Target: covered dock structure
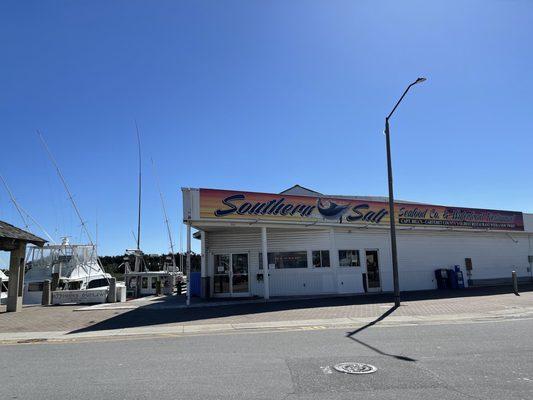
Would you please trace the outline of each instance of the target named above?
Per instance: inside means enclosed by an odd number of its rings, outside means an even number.
[[[31,244],[42,247],[47,241],[29,232],[14,226],[4,221],[0,221],[0,251],[5,251],[10,252],[9,275],[7,306],[6,310],[9,312],[16,312],[22,310],[22,300],[24,284],[26,245]]]

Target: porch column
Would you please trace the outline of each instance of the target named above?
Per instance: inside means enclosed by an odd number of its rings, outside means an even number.
[[[201,289],[201,298],[208,298],[210,294],[209,279],[207,271],[207,262],[206,239],[206,235],[205,231],[201,231]]]
[[[263,270],[264,292],[264,299],[267,300],[270,298],[269,289],[269,278],[268,259],[267,236],[267,230],[266,226],[261,228],[262,250],[262,258]]]
[[[190,277],[191,269],[191,226],[189,222],[187,222],[187,249],[186,264],[187,286],[186,305],[189,306],[190,304],[190,299],[191,295],[190,291],[191,287],[190,281],[191,275]]]
[[[13,312],[21,311],[22,307],[23,291],[25,267],[25,260],[26,244],[19,241],[11,252],[10,260],[7,306],[6,311]]]

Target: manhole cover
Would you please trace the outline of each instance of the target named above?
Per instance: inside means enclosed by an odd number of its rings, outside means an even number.
[[[377,368],[369,364],[352,362],[345,362],[334,365],[334,369],[339,372],[350,374],[368,374],[376,372]]]

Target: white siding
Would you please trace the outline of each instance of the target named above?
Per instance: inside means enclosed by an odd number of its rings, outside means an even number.
[[[455,265],[460,265],[466,281],[465,258],[471,258],[473,266],[471,279],[476,280],[506,278],[511,278],[511,271],[516,270],[519,277],[527,277],[531,275],[528,269],[529,236],[525,234],[490,233],[476,232],[438,232],[433,233],[409,232],[399,232],[398,239],[398,251],[401,289],[408,290],[430,289],[436,287],[433,271],[438,268],[449,268]]]
[[[331,254],[330,239],[330,230],[276,229],[267,229],[267,244],[269,252],[300,251],[306,251],[308,256],[308,269],[278,269],[270,270],[270,292],[272,296],[343,293],[363,292],[360,268],[337,268],[338,262],[338,257]],[[250,288],[252,295],[263,296],[263,281],[257,281],[256,275],[260,272],[258,255],[261,250],[260,230],[256,228],[237,228],[231,230],[208,232],[207,237],[207,246],[209,257],[208,271],[211,276],[213,272],[213,255],[219,253],[228,253],[245,252],[249,253]],[[330,268],[312,268],[312,250],[330,250]]]
[[[270,290],[272,296],[343,293],[363,293],[363,274],[366,270],[365,250],[378,250],[382,291],[392,291],[392,267],[389,232],[385,230],[359,229],[349,230],[345,227],[321,229],[293,229],[267,228],[268,252],[297,251],[308,251],[308,269],[280,269],[270,270]],[[533,255],[533,235],[524,233],[472,232],[438,232],[410,230],[398,230],[398,252],[401,290],[418,290],[435,288],[434,270],[438,268],[451,268],[459,264],[467,280],[467,275],[464,266],[466,256],[471,258],[473,263],[472,279],[477,280],[503,278],[510,278],[512,270],[516,270],[519,277],[530,277],[528,255]],[[261,237],[259,227],[222,229],[206,232],[207,268],[209,276],[213,275],[214,253],[238,253],[245,252],[249,254],[249,278],[251,295],[263,296],[263,282],[256,279],[260,271],[258,254],[261,250]],[[361,267],[338,267],[338,250],[359,250]],[[313,268],[311,254],[312,250],[330,250],[331,268]]]

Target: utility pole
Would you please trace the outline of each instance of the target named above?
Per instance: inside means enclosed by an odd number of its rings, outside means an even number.
[[[421,77],[409,85],[385,120],[385,129],[386,143],[387,159],[388,181],[388,188],[389,194],[388,199],[389,203],[390,225],[391,248],[392,258],[394,294],[394,300],[396,308],[400,306],[400,294],[399,283],[398,262],[396,238],[395,215],[394,204],[393,183],[392,162],[391,157],[390,134],[389,120],[411,87],[426,80],[427,79]]]

